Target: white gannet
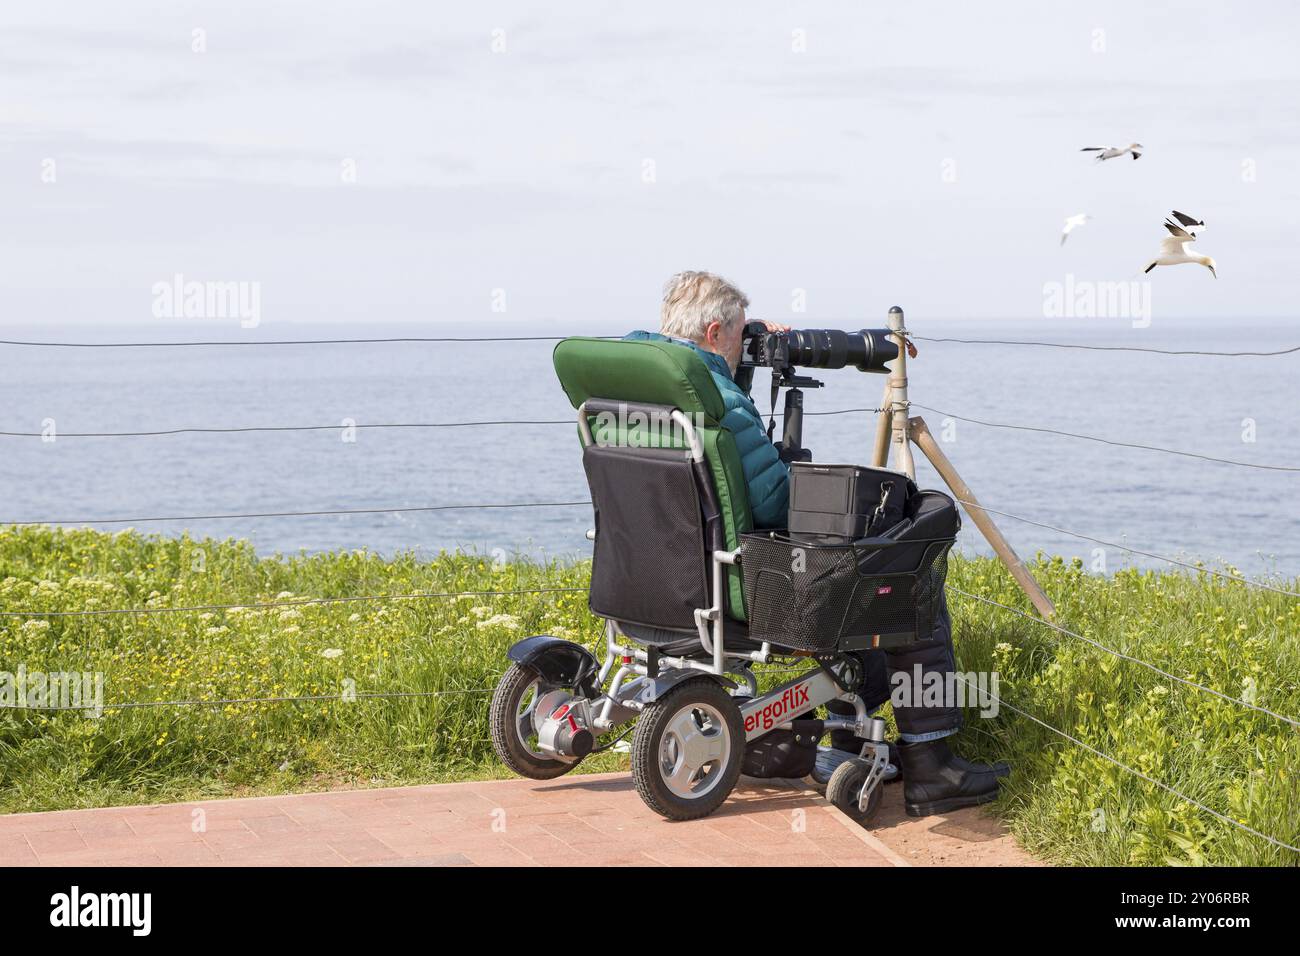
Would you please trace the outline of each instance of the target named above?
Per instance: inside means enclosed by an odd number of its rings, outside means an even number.
[[[1134,160],[1139,159],[1144,148],[1141,143],[1132,143],[1122,148],[1109,146],[1103,147],[1085,147],[1079,151],[1098,151],[1097,161],[1100,162],[1119,157],[1131,152]]]
[[[1174,209],[1172,212],[1172,217],[1177,220],[1177,225],[1194,238],[1198,237],[1205,227],[1205,223]],[[1175,224],[1167,217],[1166,222],[1167,227]]]
[[[1066,218],[1061,238],[1061,245],[1064,245],[1068,236],[1073,229],[1082,225],[1092,218],[1086,214],[1078,214]]]
[[[1167,218],[1164,224],[1171,236],[1162,240],[1159,252],[1143,272],[1148,273],[1155,267],[1190,263],[1204,265],[1217,280],[1216,262],[1212,257],[1199,254],[1193,251],[1191,244],[1205,228],[1205,223],[1174,210],[1171,218]]]

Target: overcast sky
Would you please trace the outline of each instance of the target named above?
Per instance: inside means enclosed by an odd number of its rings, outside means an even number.
[[[1173,207],[1208,220],[1199,248],[1218,259],[1219,280],[1195,265],[1155,270],[1151,277],[1157,319],[1295,316],[1300,153],[1298,9],[1293,3],[830,3],[442,4],[399,2],[273,4],[222,2],[5,4],[0,21],[0,323],[136,323],[183,328],[151,316],[152,286],[179,273],[189,280],[260,282],[262,329],[297,321],[535,324],[548,330],[654,324],[662,280],[683,267],[720,271],[750,293],[753,313],[791,320],[792,289],[805,289],[808,318],[878,317],[897,302],[914,318],[1041,318],[1045,281],[1138,279],[1163,235],[1162,217]],[[1136,141],[1147,153],[1098,165],[1079,147]],[[1082,211],[1095,219],[1059,247],[1063,217]],[[503,289],[506,313],[493,312],[493,289]]]

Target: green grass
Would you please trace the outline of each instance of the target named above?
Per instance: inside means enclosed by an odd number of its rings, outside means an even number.
[[[99,718],[11,709],[0,712],[0,810],[11,812],[503,776],[486,736],[487,693],[503,670],[505,649],[520,636],[548,632],[594,646],[601,633],[580,592],[327,604],[263,609],[34,619],[0,618],[0,671],[101,671],[107,713]],[[953,595],[959,661],[963,671],[997,671],[1002,699],[1235,820],[1294,845],[1300,844],[1300,732],[1271,717],[1196,690],[1000,609]],[[446,554],[430,562],[358,552],[258,558],[248,542],[177,539],[46,528],[0,529],[0,609],[57,610],[184,606],[346,595],[584,587],[590,565],[513,563],[498,567],[476,555]],[[970,709],[957,747],[969,758],[1009,760],[1015,768],[993,810],[1006,820],[1026,848],[1049,861],[1080,864],[1296,864],[1298,857],[1215,818],[1005,708],[989,719]],[[1089,575],[1076,565],[1040,558],[1032,570],[1057,601],[1061,625],[1234,698],[1252,690],[1257,705],[1291,716],[1300,715],[1300,600],[1207,576],[1123,571],[1108,579]],[[1016,608],[1030,607],[1000,566],[986,559],[953,559],[949,583]],[[334,695],[354,686],[361,700],[114,708],[127,702]],[[619,770],[626,758],[606,753],[582,769]],[[438,696],[366,699],[367,692],[438,692]]]

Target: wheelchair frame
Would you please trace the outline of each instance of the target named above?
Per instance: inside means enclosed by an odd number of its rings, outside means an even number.
[[[531,704],[522,712],[521,680],[503,677],[493,701],[493,741],[499,755],[514,771],[545,780],[571,769],[595,749],[595,738],[664,708],[677,708],[677,713],[655,720],[670,726],[682,714],[713,713],[727,739],[711,748],[696,748],[711,768],[725,748],[727,765],[716,772],[730,778],[716,781],[697,799],[674,800],[657,789],[655,777],[691,758],[691,748],[680,743],[676,749],[633,747],[633,774],[643,798],[654,810],[672,819],[691,819],[714,811],[734,788],[745,746],[775,731],[792,729],[792,722],[832,700],[853,703],[854,717],[832,716],[799,722],[819,739],[828,731],[846,729],[865,741],[850,791],[836,802],[859,818],[868,816],[889,761],[884,721],[871,715],[860,695],[842,688],[851,685],[845,664],[823,662],[762,695],[751,665],[804,655],[776,650],[765,640],[757,651],[728,651],[725,636],[725,568],[741,562],[741,551],[710,551],[709,607],[693,610],[702,656],[662,654],[625,633],[614,618],[605,618],[606,651],[600,665],[585,647],[545,635],[518,642],[508,653],[517,667],[534,670],[537,684]],[[681,409],[671,408],[671,420],[683,430],[693,463],[704,461],[704,448],[695,427]],[[737,713],[721,713],[728,708],[699,687],[701,677],[725,690]],[[584,450],[594,442],[585,401],[576,414]],[[738,740],[729,739],[737,722],[743,729]],[[526,742],[535,733],[536,750]],[[521,743],[528,753],[520,754],[515,745]],[[595,529],[586,533],[594,541]]]

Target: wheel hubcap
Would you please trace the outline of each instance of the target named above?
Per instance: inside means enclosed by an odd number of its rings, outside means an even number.
[[[677,796],[688,799],[699,799],[714,790],[722,781],[722,771],[731,753],[731,743],[726,724],[721,713],[711,705],[699,703],[687,705],[678,710],[667,723],[659,747],[659,765],[665,784]]]
[[[550,756],[540,751],[536,744],[541,723],[552,713],[573,696],[564,690],[545,687],[541,681],[537,680],[525,687],[521,695],[516,720],[516,730],[520,743],[529,754],[540,760],[552,759]]]

